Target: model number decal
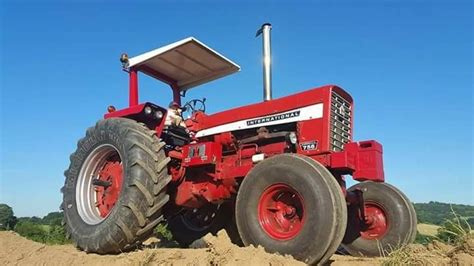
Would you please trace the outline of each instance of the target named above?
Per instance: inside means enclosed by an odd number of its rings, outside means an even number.
[[[310,141],[306,142],[300,143],[301,148],[303,151],[316,150],[318,145],[318,141]]]
[[[256,119],[246,121],[247,126],[257,125],[258,124],[270,122],[274,121],[287,119],[295,117],[298,117],[300,114],[300,110],[296,110],[298,111],[294,111],[276,115],[264,117]]]

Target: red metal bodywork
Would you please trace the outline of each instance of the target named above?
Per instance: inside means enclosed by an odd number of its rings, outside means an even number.
[[[145,103],[141,103],[143,104],[136,104],[124,109],[118,110],[111,112],[105,114],[104,117],[106,119],[116,117],[127,117],[131,115],[137,114],[143,111],[144,107],[145,107]]]
[[[382,145],[374,140],[369,141],[347,143],[343,152],[332,153],[331,155],[330,168],[334,169],[338,169],[351,172],[353,179],[360,181],[365,181],[369,180],[379,182],[384,182],[383,161],[382,153],[383,155]]]
[[[252,155],[263,154],[264,158],[287,152],[295,152],[313,158],[329,169],[342,183],[343,175],[351,175],[355,180],[362,181],[369,180],[379,182],[384,182],[382,151],[382,145],[375,141],[367,141],[346,143],[343,150],[337,152],[331,151],[330,135],[331,121],[331,96],[333,91],[345,99],[353,108],[353,101],[350,95],[338,86],[328,85],[281,98],[236,108],[210,115],[199,112],[195,113],[192,118],[186,121],[187,128],[195,132],[238,121],[276,114],[321,103],[323,107],[323,116],[301,121],[293,122],[298,143],[303,143],[309,141],[315,141],[316,145],[315,149],[303,150],[299,144],[292,146],[286,139],[260,145],[256,143],[242,144],[235,136],[235,132],[222,132],[197,138],[189,144],[169,152],[168,156],[180,162],[178,166],[170,167],[170,173],[173,181],[176,185],[175,204],[186,207],[197,208],[208,202],[219,203],[235,194],[239,183],[257,162],[252,161]],[[104,118],[121,117],[128,117],[134,119],[144,108],[146,104],[138,104],[138,96],[136,71],[130,70],[130,107],[125,109],[106,114]],[[165,118],[149,127],[156,130],[158,137],[162,132]],[[172,85],[173,101],[180,102],[180,89]],[[350,122],[352,130],[353,117]]]
[[[278,113],[318,103],[322,103],[324,109],[322,118],[296,122],[297,130],[298,142],[303,142],[313,140],[318,140],[318,148],[314,150],[302,150],[298,144],[296,152],[305,155],[312,157],[324,165],[331,168],[348,174],[352,174],[355,179],[359,181],[369,180],[376,181],[384,181],[382,153],[382,145],[375,141],[371,141],[355,142],[346,144],[343,152],[331,152],[330,147],[329,138],[330,122],[329,122],[331,91],[333,90],[352,103],[352,98],[347,93],[337,86],[324,86],[281,98],[265,102],[254,104],[233,109],[211,115],[200,115],[194,118],[192,123],[188,123],[189,127],[193,130],[197,131],[245,119]],[[229,132],[215,134],[211,139],[220,142],[223,138],[230,142]],[[250,157],[259,152],[255,151]]]
[[[330,132],[330,111],[331,91],[336,91],[352,104],[352,97],[337,86],[326,86],[273,100],[241,107],[210,115],[199,114],[187,123],[192,130],[198,131],[229,123],[283,112],[319,103],[323,103],[323,116],[319,118],[296,122],[297,136],[298,142],[315,140],[319,143],[316,150],[302,150],[300,146],[296,144],[296,152],[310,157],[318,161],[335,173],[342,175],[351,174],[355,180],[361,181],[370,180],[380,182],[384,182],[382,151],[382,146],[375,141],[368,141],[347,143],[344,150],[340,152],[331,152],[329,138]],[[238,147],[234,154],[223,156],[219,152],[213,155],[217,158],[221,157],[221,160],[215,161],[211,164],[215,167],[215,177],[221,180],[229,179],[234,180],[244,177],[253,166],[252,155],[263,153],[266,158],[286,152],[289,147],[287,142],[283,141],[261,146],[254,144]],[[232,143],[228,131],[210,136],[201,138],[208,142],[225,143]],[[178,194],[181,199],[186,198],[186,192],[183,188]],[[224,184],[211,189],[219,190]],[[189,200],[196,196],[187,194]]]
[[[232,122],[283,112],[317,103],[328,103],[330,99],[331,90],[337,91],[352,103],[352,97],[346,92],[337,86],[331,85],[322,87],[311,89],[303,92],[280,98],[254,104],[244,106],[228,110],[214,114],[200,117],[196,126],[195,130],[199,131],[208,128],[213,127]],[[329,109],[324,109],[325,113],[328,113]],[[329,128],[329,124],[327,123],[327,129]],[[328,117],[324,117],[323,118],[328,119]]]

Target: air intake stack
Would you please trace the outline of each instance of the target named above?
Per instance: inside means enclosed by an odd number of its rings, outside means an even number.
[[[268,101],[272,99],[272,88],[271,65],[271,29],[272,27],[270,23],[264,23],[261,27],[257,32],[256,36],[262,34],[263,46],[263,78],[264,92],[263,90],[264,101]]]

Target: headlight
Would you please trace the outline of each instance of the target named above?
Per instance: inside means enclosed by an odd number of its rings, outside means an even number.
[[[150,106],[146,106],[144,109],[145,114],[147,115],[151,115],[152,113],[152,108]]]
[[[289,133],[288,137],[290,142],[293,144],[296,144],[297,142],[297,136],[295,132],[290,132],[292,133]]]
[[[158,110],[158,111],[155,112],[155,118],[160,119],[164,118],[163,117],[163,112]]]

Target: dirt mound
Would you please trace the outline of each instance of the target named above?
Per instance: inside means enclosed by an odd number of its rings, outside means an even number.
[[[150,239],[142,250],[116,255],[107,255],[87,254],[78,250],[71,245],[51,246],[31,241],[20,236],[13,232],[0,232],[0,265],[115,265],[240,265],[305,265],[289,256],[284,256],[266,253],[262,247],[239,247],[232,244],[225,232],[221,231],[217,236],[208,235],[194,243],[192,248],[185,249],[175,248],[150,248],[164,245],[157,239]],[[348,256],[334,255],[330,261],[331,265],[380,265],[381,259],[356,258]]]
[[[208,243],[208,247],[203,248],[189,249],[169,248],[147,249],[116,255],[105,255],[87,254],[76,249],[72,245],[54,246],[50,246],[34,242],[19,236],[12,232],[0,232],[0,265],[10,265],[14,264],[25,265],[41,264],[56,265],[76,265],[80,264],[95,265],[147,265],[145,264],[157,265],[239,265],[249,263],[261,265],[305,265],[290,257],[267,253],[261,248],[248,247],[242,248],[232,245],[225,234],[220,233],[217,237],[207,236],[205,238]]]

